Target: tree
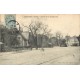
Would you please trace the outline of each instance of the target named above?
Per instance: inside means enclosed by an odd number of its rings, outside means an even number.
[[[41,30],[41,33],[40,34],[42,35],[42,39],[41,46],[43,50],[43,41],[45,35],[48,39],[52,36],[51,31],[52,30],[48,29],[48,25],[44,25],[44,23]]]
[[[63,37],[62,33],[58,31],[57,33],[56,31],[56,33],[57,45],[60,46],[61,45],[61,41]]]
[[[43,36],[45,35],[49,35],[49,31],[50,32],[47,27],[49,26],[43,24],[42,22],[38,21],[33,21],[28,25],[30,26],[24,26],[28,28],[28,30],[32,35],[33,39],[36,49],[38,49],[38,45],[37,41],[38,43],[37,38],[38,34],[42,35],[41,39],[42,37],[42,42],[43,40]]]
[[[80,34],[77,38],[79,42],[79,47],[80,45]]]
[[[28,27],[28,28],[32,35],[33,39],[36,49],[38,49],[37,39],[37,35],[38,35],[40,31],[42,26],[41,27],[42,23],[38,21],[34,21],[36,22],[31,22],[29,26]]]

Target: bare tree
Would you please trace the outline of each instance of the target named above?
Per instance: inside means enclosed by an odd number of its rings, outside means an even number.
[[[50,32],[50,30],[48,30],[48,26],[43,24],[42,22],[38,21],[33,21],[28,25],[30,26],[25,26],[28,28],[29,32],[31,32],[35,45],[36,49],[38,49],[37,38],[38,34],[42,35],[42,40],[41,45],[43,41],[43,36],[46,35],[48,36]]]
[[[57,45],[60,46],[61,42],[61,40],[63,37],[62,33],[58,31],[57,33],[56,31],[56,33]]]
[[[40,32],[42,23],[38,21],[33,21],[28,25],[30,26],[24,26],[27,27],[29,31],[32,35],[32,36],[36,49],[38,49],[37,40],[37,36],[39,33]]]
[[[79,47],[80,45],[80,34],[77,38],[79,42]]]
[[[47,36],[49,39],[51,36],[51,31],[52,30],[48,29],[48,25],[44,25],[43,23],[41,31],[40,35],[41,34],[42,35],[42,39],[41,46],[43,51],[43,42],[44,36]]]

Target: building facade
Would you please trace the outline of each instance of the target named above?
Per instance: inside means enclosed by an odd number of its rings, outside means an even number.
[[[72,36],[74,37],[71,37],[67,40],[69,41],[66,41],[67,46],[79,46],[79,42],[76,36]]]

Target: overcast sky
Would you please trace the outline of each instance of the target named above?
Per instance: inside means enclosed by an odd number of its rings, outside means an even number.
[[[59,31],[65,35],[67,34],[71,36],[78,35],[80,34],[80,15],[73,15],[75,14],[71,15],[72,14],[68,15],[69,14],[65,15],[16,15],[17,17],[17,21],[22,25],[23,24],[28,26],[32,20],[33,21],[36,20],[41,21],[46,25],[48,25],[50,29],[51,29],[53,34],[55,34],[55,32]],[[23,29],[26,30],[26,28]]]
[[[53,34],[55,34],[55,32],[60,31],[62,34],[67,35],[67,34],[71,36],[78,35],[80,34],[80,15],[76,14],[71,15],[73,14],[61,15],[63,14],[55,15],[23,15],[17,14],[16,16],[16,20],[20,23],[21,27],[23,27],[24,32],[25,31],[27,30],[26,27],[24,27],[21,25],[23,24],[27,26],[32,22],[30,21],[40,21],[44,24],[49,26],[49,29],[51,29]],[[2,21],[3,23],[4,21],[4,16]],[[2,17],[1,18],[2,20]]]

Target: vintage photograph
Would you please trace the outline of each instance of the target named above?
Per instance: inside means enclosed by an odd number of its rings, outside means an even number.
[[[80,14],[0,14],[0,65],[79,65],[80,63]]]

